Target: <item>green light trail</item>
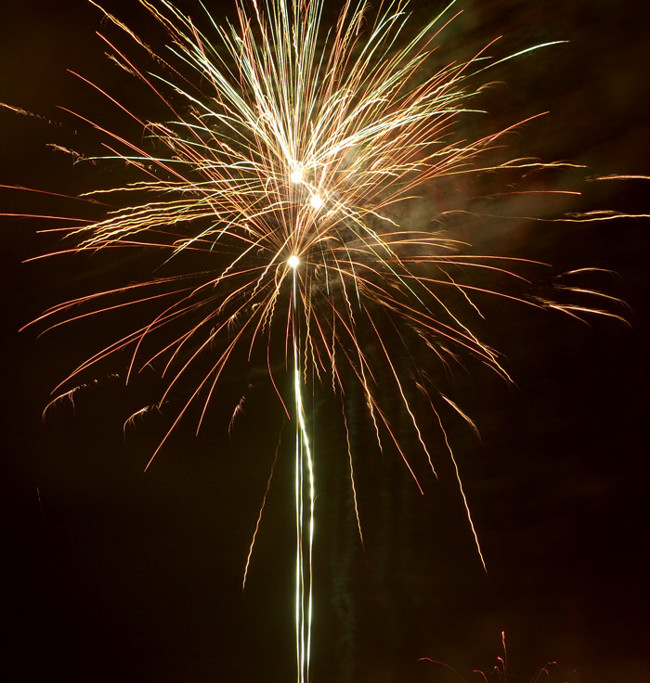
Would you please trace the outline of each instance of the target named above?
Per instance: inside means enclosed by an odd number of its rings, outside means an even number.
[[[295,457],[296,553],[296,637],[297,671],[299,683],[308,683],[309,677],[313,599],[313,584],[312,553],[314,533],[315,481],[313,456],[306,427],[300,366],[300,341],[297,320],[297,267],[300,261],[293,255],[289,260],[289,264],[293,269],[293,325],[294,377],[294,393],[296,424]]]

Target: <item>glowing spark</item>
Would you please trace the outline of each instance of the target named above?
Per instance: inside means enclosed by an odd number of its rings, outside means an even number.
[[[299,257],[295,255],[291,255],[287,261],[288,265],[293,269],[297,268],[300,263],[300,261]]]
[[[324,201],[319,194],[313,194],[310,199],[310,204],[313,208],[317,210],[321,208],[324,204]]]
[[[290,178],[291,182],[295,184],[299,184],[303,182],[304,178],[303,177],[303,173],[301,169],[296,169],[291,173]]]

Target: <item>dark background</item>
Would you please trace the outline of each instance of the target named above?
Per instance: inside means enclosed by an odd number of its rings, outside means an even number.
[[[422,498],[395,453],[378,454],[360,419],[351,425],[366,546],[362,550],[352,517],[344,441],[335,402],[315,397],[312,427],[319,465],[319,523],[317,535],[313,680],[318,681],[445,681],[459,678],[424,657],[444,661],[472,681],[471,668],[489,669],[501,653],[501,631],[505,631],[511,680],[529,680],[547,660],[558,661],[554,681],[636,683],[650,679],[647,575],[648,390],[647,220],[632,219],[586,225],[522,222],[466,228],[481,251],[534,258],[553,263],[553,273],[591,265],[617,273],[594,275],[591,284],[627,301],[630,326],[602,318],[587,326],[559,315],[535,313],[522,307],[492,306],[485,330],[491,343],[504,352],[516,388],[471,365],[454,378],[450,391],[480,427],[480,442],[453,416],[448,422],[489,570],[485,577],[478,562],[449,467],[442,465],[440,481],[426,479]],[[122,439],[123,418],[148,400],[154,377],[123,389],[119,363],[99,364],[71,403],[61,403],[40,422],[51,389],[110,332],[109,341],[124,322],[115,317],[36,338],[36,330],[15,332],[49,305],[129,271],[99,258],[86,273],[83,262],[20,262],[47,249],[51,238],[34,235],[40,221],[3,220],[2,397],[3,536],[2,679],[8,681],[288,681],[293,677],[291,438],[272,393],[253,369],[234,368],[215,403],[210,424],[195,440],[192,425],[182,426],[146,475],[142,470],[161,430],[155,416]],[[583,177],[615,173],[648,174],[648,17],[645,2],[469,1],[458,3],[465,11],[445,37],[445,56],[466,59],[493,37],[504,34],[498,55],[557,38],[570,42],[515,60],[489,77],[498,83],[485,96],[494,130],[541,111],[551,112],[510,140],[516,153],[586,163],[590,171],[561,174],[552,181],[584,191],[580,200],[548,207],[548,214],[593,207],[648,214],[650,180],[582,182]],[[39,115],[27,117],[0,107],[0,182],[74,194],[97,171],[46,145],[92,149],[94,134],[57,106],[90,112],[101,102],[65,69],[79,71],[119,92],[122,75],[106,64],[94,32],[101,24],[99,12],[86,2],[4,2],[0,11],[0,101]],[[3,212],[76,212],[73,202],[3,190]],[[240,589],[243,567],[278,439],[284,437],[245,592]],[[254,387],[230,441],[226,427],[243,379]],[[121,14],[146,32],[144,16],[126,1]],[[416,22],[434,12],[425,2],[413,3]],[[518,216],[536,209],[524,203],[511,209]]]

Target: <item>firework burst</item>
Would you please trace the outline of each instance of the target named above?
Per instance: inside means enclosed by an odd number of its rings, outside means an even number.
[[[341,398],[343,427],[348,430],[346,399],[352,385],[360,386],[378,445],[395,448],[421,488],[412,460],[390,419],[396,396],[424,459],[435,474],[435,458],[420,425],[421,404],[427,405],[440,426],[478,549],[483,560],[456,462],[441,419],[442,406],[450,407],[472,426],[470,418],[439,389],[411,352],[422,347],[444,367],[469,354],[509,381],[497,352],[479,338],[471,325],[486,294],[575,315],[602,311],[597,303],[564,303],[520,294],[525,261],[473,254],[467,245],[438,230],[448,213],[432,208],[432,222],[414,227],[404,218],[407,204],[429,196],[451,178],[474,178],[484,173],[555,166],[518,158],[490,164],[490,153],[519,122],[504,130],[469,139],[460,134],[462,118],[477,112],[477,75],[501,61],[488,58],[489,46],[463,63],[440,63],[436,51],[438,35],[454,17],[453,3],[420,30],[411,31],[405,1],[386,2],[374,13],[368,3],[345,2],[334,26],[325,26],[323,0],[237,1],[237,22],[220,27],[205,11],[200,26],[166,0],[139,0],[167,35],[165,50],[155,50],[112,13],[102,10],[117,40],[102,35],[113,61],[165,109],[165,116],[151,122],[90,80],[109,106],[137,125],[141,137],[126,137],[79,113],[74,114],[101,134],[107,152],[100,158],[127,166],[132,182],[89,192],[85,198],[106,210],[98,220],[62,220],[53,230],[65,238],[60,253],[120,249],[152,252],[157,261],[153,277],[61,303],[35,321],[51,327],[110,311],[157,307],[155,313],[80,364],[62,384],[68,383],[103,358],[128,350],[130,376],[148,366],[159,367],[166,381],[159,407],[187,380],[199,376],[150,462],[191,407],[199,405],[199,428],[226,368],[241,351],[250,363],[262,363],[288,415],[296,420],[298,557],[299,679],[308,678],[314,493],[313,458],[304,422],[302,386],[324,385]],[[477,284],[476,272],[493,273],[517,287],[497,290]],[[284,389],[287,370],[293,373],[291,401]],[[347,449],[354,492],[353,453]],[[599,296],[582,288],[580,295]]]

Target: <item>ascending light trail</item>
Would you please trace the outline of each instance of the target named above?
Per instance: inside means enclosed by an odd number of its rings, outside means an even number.
[[[304,402],[302,394],[303,376],[300,363],[301,354],[300,333],[296,303],[298,270],[300,259],[295,255],[291,255],[287,262],[293,270],[293,297],[294,315],[292,321],[293,350],[294,354],[294,385],[295,441],[295,500],[296,522],[296,626],[297,672],[299,683],[308,683],[309,677],[313,599],[313,575],[312,554],[314,535],[315,483],[314,464],[305,418]]]

